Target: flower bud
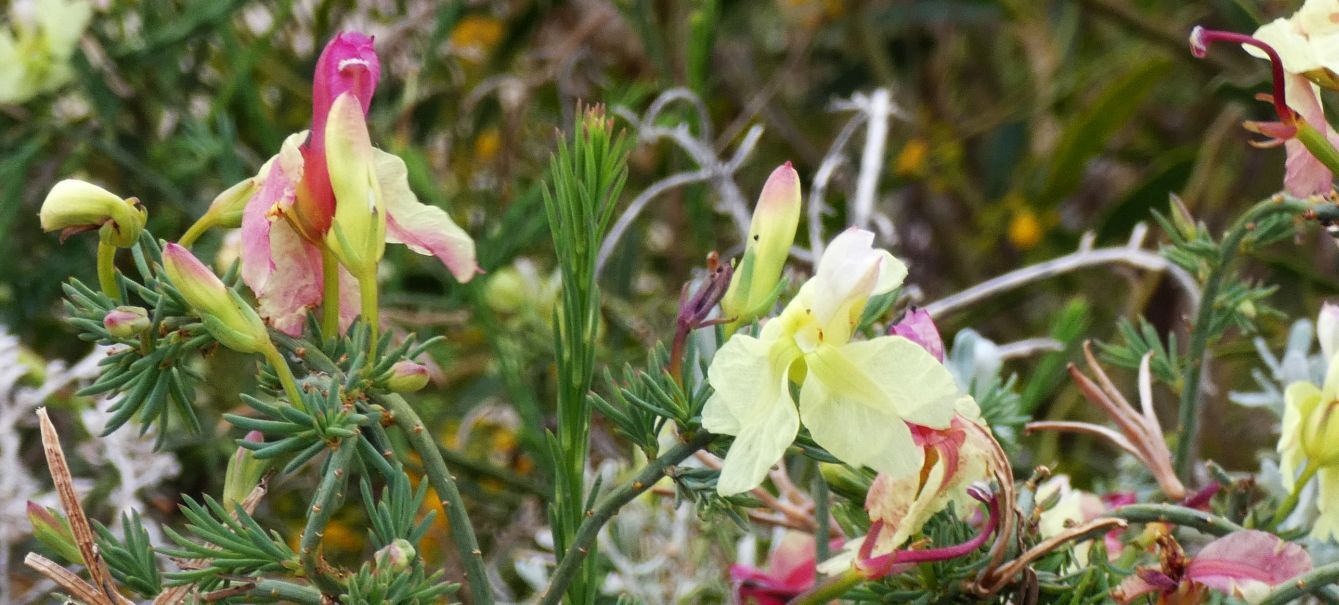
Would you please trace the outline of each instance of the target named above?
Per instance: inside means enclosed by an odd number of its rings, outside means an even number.
[[[750,322],[766,313],[774,303],[780,282],[780,277],[797,229],[801,207],[801,191],[798,174],[788,162],[773,171],[764,186],[752,218],[745,254],[736,269],[729,288],[721,304],[725,317],[734,317],[737,324]]]
[[[174,243],[168,243],[163,249],[163,260],[164,272],[189,305],[202,319],[205,327],[222,345],[243,353],[260,352],[271,344],[264,324],[255,311],[232,290],[226,287],[218,277],[185,248]]]
[[[826,463],[819,463],[819,471],[833,492],[856,501],[864,501],[872,484],[872,480],[860,472],[842,464]]]
[[[104,326],[111,335],[117,338],[131,338],[147,330],[151,325],[146,308],[137,306],[118,306],[107,313],[103,322]]]
[[[254,177],[250,177],[235,184],[222,192],[215,197],[206,213],[207,217],[212,215],[215,226],[230,228],[237,228],[241,226],[243,212],[247,204],[260,189],[260,180]]]
[[[393,572],[404,572],[416,557],[416,551],[410,542],[402,538],[397,538],[389,544],[376,552],[374,558],[378,566]]]
[[[1339,351],[1339,305],[1327,302],[1323,304],[1317,318],[1316,329],[1318,339],[1323,356],[1327,362]]]
[[[349,92],[336,98],[330,112],[325,135],[327,167],[331,176],[330,182],[337,202],[331,229],[325,236],[326,242],[343,265],[359,280],[375,274],[376,267],[383,255],[385,246],[386,216],[384,204],[375,170],[373,150],[358,99]]]
[[[39,212],[41,226],[45,232],[61,231],[61,240],[76,233],[98,229],[107,241],[119,247],[128,247],[137,241],[146,219],[147,214],[136,198],[121,198],[102,188],[86,182],[67,178],[57,183],[47,195]]]
[[[412,361],[402,360],[392,365],[387,383],[387,387],[392,391],[404,393],[418,391],[425,387],[429,381],[429,372],[426,366]]]
[[[258,459],[253,451],[245,447],[239,446],[234,456],[230,459],[225,472],[225,481],[222,497],[225,508],[231,511],[235,505],[243,502],[261,481],[269,466],[269,461]],[[242,440],[251,443],[264,443],[263,435],[258,431],[251,431]]]
[[[27,516],[32,527],[34,536],[43,544],[55,552],[67,564],[79,564],[83,562],[82,556],[73,538],[71,529],[68,522],[61,513],[28,500],[27,505]]]
[[[942,363],[944,359],[944,346],[941,336],[928,312],[923,309],[914,308],[909,309],[905,315],[900,321],[889,328],[888,334],[904,337],[919,345]]]
[[[518,312],[526,306],[529,292],[534,289],[526,279],[533,277],[533,271],[528,275],[524,274],[515,266],[509,266],[492,272],[484,287],[484,301],[494,312],[502,314],[513,314]]]

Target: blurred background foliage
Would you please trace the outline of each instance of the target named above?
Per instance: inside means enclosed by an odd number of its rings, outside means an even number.
[[[1268,117],[1264,64],[1225,47],[1201,62],[1187,52],[1186,36],[1193,23],[1246,32],[1297,7],[1295,1],[1182,0],[622,0],[450,2],[419,0],[95,0],[89,27],[72,56],[70,82],[20,103],[0,105],[0,320],[43,356],[73,358],[86,352],[59,312],[60,282],[69,275],[92,281],[94,238],[58,239],[40,232],[36,212],[47,190],[60,178],[81,177],[145,202],[155,235],[175,239],[223,188],[251,174],[310,118],[310,74],[321,45],[341,28],[374,33],[384,72],[369,118],[376,143],[406,158],[416,193],[447,210],[476,238],[485,274],[464,287],[417,255],[391,251],[385,272],[387,314],[399,329],[449,337],[435,352],[439,373],[421,405],[440,423],[442,441],[459,453],[485,536],[509,539],[504,527],[537,481],[518,411],[552,412],[550,311],[556,290],[539,192],[557,130],[569,125],[578,100],[642,112],[660,91],[683,86],[705,100],[717,151],[725,158],[754,123],[766,131],[735,180],[751,201],[772,168],[789,159],[807,185],[852,113],[833,106],[853,94],[887,86],[902,112],[890,129],[877,209],[892,219],[884,238],[907,263],[925,302],[1011,269],[1072,251],[1088,230],[1103,244],[1119,244],[1175,192],[1196,215],[1218,228],[1249,204],[1280,189],[1283,151],[1253,149],[1241,121]],[[672,330],[677,295],[710,250],[736,254],[741,245],[729,219],[713,210],[714,189],[699,183],[657,197],[620,245],[605,273],[604,362],[612,368],[637,359]],[[1113,339],[1115,318],[1144,315],[1162,332],[1184,328],[1182,300],[1165,279],[1103,268],[1012,292],[938,321],[947,338],[968,325],[998,343],[1049,334],[1059,317],[1089,325],[1092,338]],[[1267,444],[1270,418],[1225,405],[1227,390],[1247,385],[1244,369],[1257,363],[1248,339],[1237,337],[1220,350],[1205,428],[1206,456],[1237,468],[1255,467],[1253,443]],[[1311,237],[1253,252],[1248,273],[1279,284],[1275,303],[1289,315],[1308,314],[1319,298],[1339,290],[1331,244]],[[667,175],[696,167],[678,148],[661,141],[635,147],[626,199]],[[1031,361],[1010,364],[1040,416],[1081,416],[1082,401],[1062,382],[1030,386]],[[211,358],[211,421],[232,406],[251,366],[220,352]],[[1082,476],[1105,467],[1110,455],[1081,440],[1044,443],[1034,463],[1052,463],[1063,445],[1065,470]],[[861,136],[859,132],[826,197],[837,212],[823,219],[829,236],[846,224],[844,197],[852,188]],[[200,446],[220,441],[183,434],[167,440],[183,459],[220,470],[227,449]],[[188,473],[173,487],[185,493],[216,488],[219,477]],[[621,457],[626,448],[607,432],[595,431],[597,457]],[[197,250],[229,259],[226,239],[207,235]],[[658,123],[688,122],[701,132],[692,111],[675,106]],[[1262,323],[1269,337],[1280,342],[1289,322],[1278,317]]]

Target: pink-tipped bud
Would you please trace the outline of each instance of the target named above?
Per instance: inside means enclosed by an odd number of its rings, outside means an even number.
[[[131,338],[147,330],[151,325],[146,308],[137,306],[118,306],[107,313],[103,322],[105,328],[114,338]]]
[[[251,493],[260,482],[268,468],[269,464],[267,460],[258,459],[252,450],[244,446],[239,446],[234,456],[230,459],[225,471],[225,482],[223,490],[223,504],[230,512],[234,505],[242,503]],[[253,444],[264,443],[263,435],[258,431],[250,431],[241,441]]]
[[[163,251],[163,263],[164,273],[196,314],[200,316],[207,331],[224,346],[243,353],[260,352],[271,344],[264,324],[255,311],[188,250],[176,243],[167,243]]]
[[[429,371],[427,367],[421,364],[406,360],[402,360],[392,365],[386,384],[389,389],[396,392],[412,392],[420,390],[429,383]]]
[[[904,337],[921,346],[941,363],[944,361],[944,345],[940,334],[933,320],[926,310],[912,307],[900,321],[889,328],[888,334]]]
[[[729,287],[721,303],[725,315],[739,323],[748,323],[766,314],[774,303],[782,271],[793,243],[801,212],[802,203],[799,176],[790,163],[786,162],[772,172],[764,186],[753,214],[744,256],[737,266]]]
[[[416,556],[416,550],[409,541],[401,538],[395,540],[375,553],[374,558],[379,566],[383,566],[391,572],[403,572],[408,568]]]
[[[1205,39],[1205,28],[1197,25],[1192,30],[1189,39],[1190,49],[1193,56],[1202,59],[1207,57],[1209,41]]]

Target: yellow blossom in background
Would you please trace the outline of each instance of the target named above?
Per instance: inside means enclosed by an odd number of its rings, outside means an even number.
[[[8,6],[9,26],[0,30],[0,103],[21,104],[37,95],[56,89],[72,80],[74,73],[70,66],[70,60],[92,16],[92,7],[86,0],[17,0]]]
[[[893,173],[899,177],[912,178],[924,175],[926,166],[929,148],[927,142],[920,138],[912,138],[907,142],[894,160]]]
[[[1041,240],[1044,234],[1042,225],[1035,212],[1028,208],[1023,208],[1012,213],[1008,228],[1008,239],[1018,250],[1028,250],[1036,246]]]
[[[481,131],[476,137],[474,142],[473,153],[476,163],[480,165],[486,164],[494,160],[497,156],[501,148],[501,136],[497,127],[490,127]]]
[[[473,14],[462,18],[452,32],[449,39],[451,47],[464,61],[477,64],[485,60],[489,51],[500,41],[504,32],[503,25],[500,21],[490,16]]]

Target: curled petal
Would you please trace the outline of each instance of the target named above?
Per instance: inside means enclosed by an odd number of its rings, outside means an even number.
[[[889,328],[889,334],[904,337],[921,346],[935,358],[942,363],[944,359],[944,345],[940,334],[933,320],[927,311],[917,308],[910,308],[903,319]]]
[[[799,418],[788,389],[789,367],[798,356],[798,352],[788,352],[785,348],[745,335],[735,335],[717,352],[707,375],[715,393],[703,408],[703,427],[714,433],[736,435],[735,440],[725,458],[717,488],[720,495],[731,495],[747,491],[761,484],[771,466],[779,461],[799,430]]]
[[[274,264],[274,269],[257,295],[259,313],[275,328],[291,336],[301,335],[308,310],[320,304],[323,293],[323,279],[320,252],[318,248],[300,236],[292,226],[284,222],[277,222],[269,232],[270,257],[277,260]]]
[[[479,271],[476,261],[474,242],[468,234],[451,219],[443,209],[420,202],[409,186],[406,166],[402,160],[394,155],[376,149],[375,156],[377,178],[384,196],[387,214],[386,238],[389,243],[402,243],[419,254],[435,256],[449,269],[454,277],[462,283],[468,282]]]

